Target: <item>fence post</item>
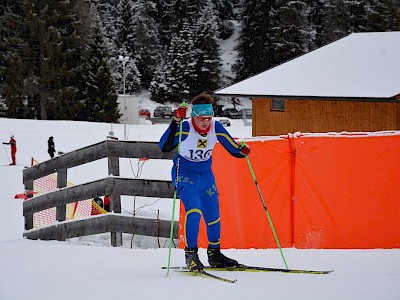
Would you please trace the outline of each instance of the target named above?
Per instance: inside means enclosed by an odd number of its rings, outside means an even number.
[[[30,215],[25,215],[24,221],[25,225],[25,230],[29,230],[33,228],[33,214],[28,214]],[[33,191],[33,181],[29,181],[24,183],[25,191]],[[28,197],[31,198],[32,196],[31,192],[30,194],[29,192]]]
[[[119,164],[119,157],[113,157],[109,156],[108,159],[108,171],[109,175],[118,176],[120,175]],[[121,197],[120,195],[113,192],[110,196],[110,211],[116,213],[121,213]],[[117,247],[122,246],[122,233],[120,232],[111,232],[111,243],[113,247]]]
[[[67,169],[63,169],[65,170],[61,170],[57,171],[57,188],[59,189],[67,186]],[[66,204],[59,206],[56,207],[56,220],[59,222],[65,221],[66,219]],[[66,240],[60,237],[59,240],[61,241],[63,241]]]

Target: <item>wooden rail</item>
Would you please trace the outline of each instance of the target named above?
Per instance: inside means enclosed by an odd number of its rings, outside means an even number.
[[[57,173],[57,190],[23,201],[23,213],[25,220],[25,229],[24,236],[33,239],[51,239],[64,240],[68,238],[96,234],[106,232],[111,232],[111,242],[113,246],[122,246],[122,233],[127,233],[165,237],[169,237],[170,221],[146,219],[121,215],[121,195],[125,195],[164,198],[173,198],[173,188],[172,181],[119,178],[119,158],[173,159],[174,152],[164,153],[159,150],[157,142],[140,142],[107,140],[102,142],[70,152],[23,170],[23,182],[26,190],[33,190],[33,181],[50,174]],[[66,222],[66,205],[104,195],[110,195],[110,214]],[[108,174],[113,175],[102,179],[73,186],[67,188],[67,169],[108,157]],[[56,224],[33,230],[33,214],[56,206]],[[174,238],[177,238],[177,224],[174,224]]]
[[[170,233],[170,228],[171,222],[164,220],[157,220],[120,215],[109,213],[110,214],[100,215],[85,219],[79,219],[72,222],[61,222],[56,225],[42,228],[33,229],[25,232],[23,236],[30,239],[53,240],[66,240],[64,239],[109,232],[119,232],[158,237],[168,238]],[[178,238],[178,223],[174,222],[174,238]]]

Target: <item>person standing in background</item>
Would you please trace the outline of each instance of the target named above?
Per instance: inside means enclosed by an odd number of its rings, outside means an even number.
[[[109,204],[110,200],[110,195],[106,195],[105,197],[104,195],[104,210],[108,212],[110,212],[110,208]]]
[[[53,136],[50,136],[48,140],[48,152],[51,158],[55,157],[54,156],[55,151],[56,153],[55,146],[53,139]]]
[[[16,155],[17,149],[16,144],[16,140],[14,139],[14,135],[11,135],[10,137],[10,141],[8,143],[4,142],[3,143],[3,144],[12,146],[11,147],[11,151],[12,163],[9,164],[12,165],[16,165]]]

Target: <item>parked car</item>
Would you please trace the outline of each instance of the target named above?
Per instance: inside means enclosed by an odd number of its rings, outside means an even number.
[[[143,116],[147,118],[150,118],[150,111],[147,109],[139,109],[139,117]]]
[[[227,127],[231,126],[230,120],[227,118],[222,118],[218,121],[225,127]]]
[[[243,114],[244,112],[247,119],[251,119],[252,117],[252,108],[243,108],[238,111],[238,118],[243,118]]]
[[[159,106],[155,108],[154,113],[153,112],[154,117],[159,117],[163,118],[167,117],[172,118],[173,116],[173,112],[171,108],[172,107],[166,106]]]
[[[237,109],[233,108],[228,108],[223,111],[222,116],[225,117],[233,119],[234,118],[238,118],[238,113]]]

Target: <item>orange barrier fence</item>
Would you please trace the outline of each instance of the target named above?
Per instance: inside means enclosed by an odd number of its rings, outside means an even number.
[[[337,248],[344,249],[367,248],[400,248],[400,132],[380,132],[365,134],[298,134],[272,139],[254,138],[245,141],[251,146],[250,159],[270,215],[282,247],[311,248]],[[277,247],[258,193],[245,159],[237,159],[230,156],[218,143],[213,153],[213,167],[220,197],[221,225],[221,248],[273,248]],[[184,210],[181,206],[180,223],[179,246],[184,247],[185,243],[183,234]],[[199,247],[208,247],[203,220],[200,227]]]

